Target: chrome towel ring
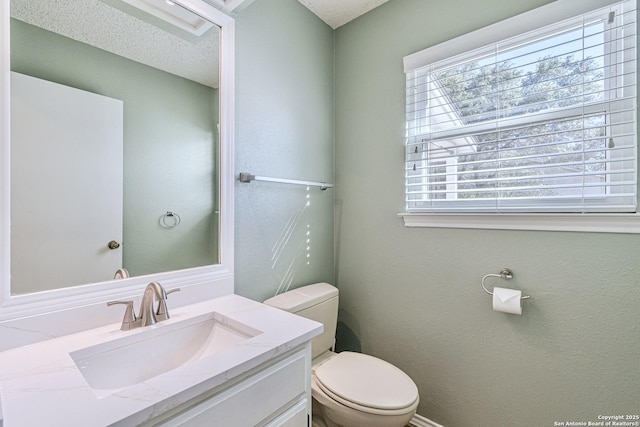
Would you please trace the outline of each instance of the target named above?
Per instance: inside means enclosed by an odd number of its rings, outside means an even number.
[[[175,212],[167,211],[166,213],[161,216],[159,220],[159,224],[164,228],[173,228],[179,225],[181,221],[181,220],[180,216],[176,213]]]

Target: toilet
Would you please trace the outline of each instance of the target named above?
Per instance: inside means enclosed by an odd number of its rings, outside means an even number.
[[[285,292],[263,302],[266,304],[319,322],[324,325],[323,333],[312,340],[312,366],[311,385],[313,401],[313,427],[405,427],[415,413],[419,400],[417,387],[410,377],[398,368],[387,362],[369,355],[345,351],[338,354],[332,351],[337,324],[338,304],[338,289],[328,283],[317,283]]]

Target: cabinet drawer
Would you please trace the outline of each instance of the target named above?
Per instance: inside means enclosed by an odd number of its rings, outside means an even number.
[[[310,373],[305,362],[305,352],[298,352],[268,367],[226,390],[194,405],[161,424],[163,426],[221,426],[247,427],[257,425],[306,393],[306,378]]]
[[[264,427],[308,427],[308,400],[304,397],[292,407],[287,410],[275,419],[268,423]]]

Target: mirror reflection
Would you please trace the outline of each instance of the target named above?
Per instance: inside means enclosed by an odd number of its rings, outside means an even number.
[[[120,268],[135,276],[214,264],[218,263],[218,76],[219,28],[166,0],[11,0],[11,293],[15,295],[111,280]]]

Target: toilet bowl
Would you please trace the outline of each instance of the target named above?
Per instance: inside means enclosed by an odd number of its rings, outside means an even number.
[[[419,402],[417,388],[411,379],[402,371],[389,363],[374,357],[358,353],[342,352],[331,356],[312,367],[312,396],[319,404],[317,408],[328,427],[341,426],[366,427],[382,427],[405,426],[413,416]]]
[[[313,401],[313,413],[314,427],[402,427],[406,426],[415,413],[419,400],[417,387],[410,377],[394,365],[373,356],[351,352],[334,353],[331,349],[333,345],[337,322],[338,298],[338,289],[326,283],[319,283],[294,289],[267,300],[263,303],[324,323],[324,332],[312,341],[312,360],[311,385]]]

